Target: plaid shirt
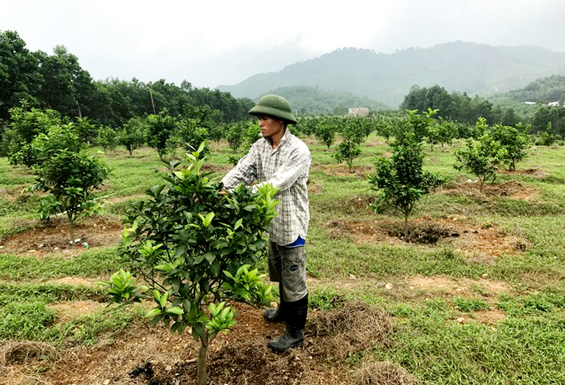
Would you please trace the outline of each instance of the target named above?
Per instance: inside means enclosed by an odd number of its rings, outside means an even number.
[[[275,196],[281,203],[276,206],[278,215],[271,222],[269,226],[269,240],[281,246],[289,245],[296,241],[299,236],[305,239],[308,227],[309,217],[309,205],[307,185],[311,156],[307,145],[291,133],[287,128],[277,148],[273,150],[269,139],[261,138],[255,142],[247,155],[242,158],[238,163],[222,180],[225,188],[232,189],[243,182],[248,185],[256,180],[259,184],[270,183],[275,187],[280,189]],[[258,186],[254,186],[255,191]]]

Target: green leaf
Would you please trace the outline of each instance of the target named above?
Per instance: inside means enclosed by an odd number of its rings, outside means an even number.
[[[166,313],[180,315],[184,314],[184,312],[182,308],[178,307],[173,307],[166,309]]]
[[[216,257],[213,253],[209,252],[204,255],[204,257],[211,265],[216,259]]]
[[[154,317],[161,314],[161,309],[157,308],[153,308],[155,309],[152,309],[147,312],[146,311],[145,317],[149,318]]]

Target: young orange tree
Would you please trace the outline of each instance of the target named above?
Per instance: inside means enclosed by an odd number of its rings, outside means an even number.
[[[266,243],[264,235],[270,221],[276,214],[275,206],[278,202],[272,198],[277,190],[268,184],[255,192],[250,188],[242,185],[230,192],[224,192],[221,183],[210,178],[210,174],[201,172],[204,161],[200,157],[205,145],[201,145],[199,150],[187,155],[188,165],[184,170],[174,171],[178,162],[171,162],[171,174],[166,177],[167,184],[153,187],[148,191],[149,199],[138,203],[129,214],[129,227],[124,230],[124,250],[137,276],[144,278],[152,289],[156,307],[148,313],[154,324],[162,321],[174,332],[182,333],[186,328],[191,328],[193,337],[201,343],[198,360],[198,384],[206,384],[206,354],[209,343],[217,334],[234,324],[234,311],[223,302],[234,288],[234,277],[241,277],[243,265],[253,265],[264,255]],[[206,303],[209,311],[205,311]]]
[[[405,133],[402,139],[393,144],[394,152],[391,158],[376,158],[375,165],[375,171],[369,175],[368,180],[372,188],[380,193],[380,201],[390,204],[402,212],[404,219],[404,235],[407,242],[409,231],[408,224],[408,219],[415,205],[423,195],[428,193],[442,181],[436,176],[423,170],[423,161],[422,144],[416,140],[413,134]]]

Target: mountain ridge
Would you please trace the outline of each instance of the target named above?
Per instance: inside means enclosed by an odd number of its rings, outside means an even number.
[[[261,73],[252,76],[235,85],[230,86],[226,85],[218,86],[218,90],[230,92],[234,97],[246,97],[254,99],[277,88],[304,86],[313,87],[329,91],[344,91],[358,96],[367,97],[391,106],[398,106],[413,85],[425,87],[439,85],[451,92],[455,91],[475,95],[486,96],[522,88],[535,79],[553,75],[565,75],[565,53],[553,51],[542,47],[529,45],[515,47],[503,46],[493,46],[468,42],[456,41],[437,45],[430,48],[408,48],[391,54],[377,53],[372,50],[360,48],[341,48],[314,58],[301,61],[286,66],[278,72]]]

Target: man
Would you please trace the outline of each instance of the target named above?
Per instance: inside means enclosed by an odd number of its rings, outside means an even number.
[[[308,294],[306,284],[306,263],[305,242],[309,219],[309,206],[307,186],[311,156],[307,145],[291,133],[287,127],[288,124],[296,124],[296,119],[292,113],[289,102],[284,98],[277,95],[265,95],[249,113],[258,117],[262,138],[257,140],[250,150],[222,180],[225,188],[232,189],[242,182],[248,184],[256,181],[260,185],[268,183],[279,189],[275,198],[282,202],[277,207],[278,215],[271,222],[269,228],[269,274],[271,281],[279,282],[280,296],[280,304],[277,309],[266,309],[264,316],[268,322],[287,322],[287,328],[284,334],[267,344],[275,352],[282,352],[292,347],[299,346],[303,343],[303,330],[306,322],[308,302]]]

